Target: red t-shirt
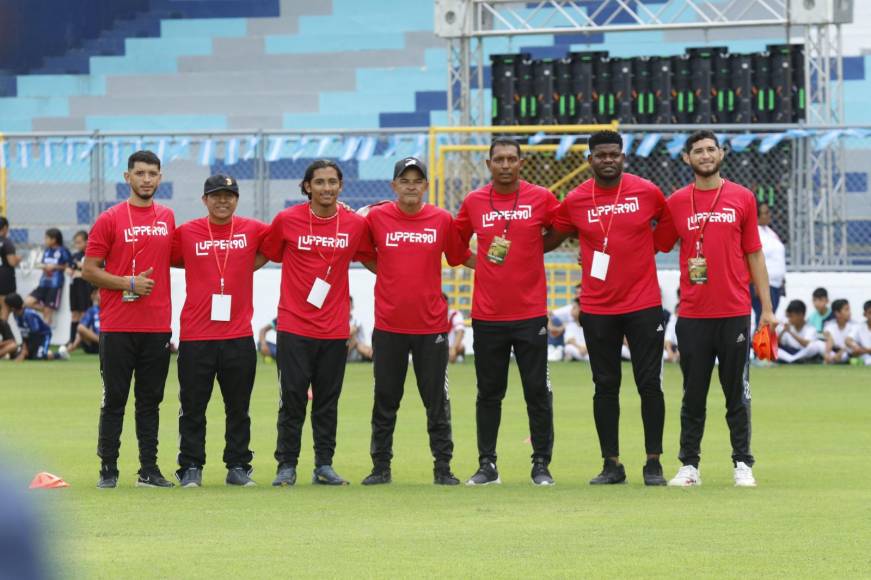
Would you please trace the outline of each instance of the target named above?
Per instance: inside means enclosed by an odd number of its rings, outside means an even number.
[[[253,336],[251,321],[253,314],[253,279],[254,265],[259,246],[267,225],[259,221],[241,217],[233,217],[233,224],[220,225],[210,224],[211,235],[207,216],[186,223],[178,227],[173,238],[172,251],[172,265],[185,268],[186,298],[181,314],[180,341],[191,341],[233,339]],[[219,263],[224,270],[224,294],[231,296],[230,322],[211,321],[212,295],[221,293]]]
[[[122,302],[122,290],[101,289],[101,332],[165,333],[171,332],[170,250],[175,227],[174,215],[171,209],[156,203],[149,207],[134,207],[125,201],[110,208],[100,215],[91,230],[86,250],[86,256],[105,260],[105,271],[110,274],[129,277],[133,274],[133,261],[135,253],[136,275],[153,267],[151,278],[155,281],[153,292],[132,302]]]
[[[432,334],[448,332],[447,304],[442,296],[442,253],[446,255],[448,263],[454,267],[468,260],[470,252],[452,225],[453,219],[447,211],[426,203],[416,215],[407,215],[400,210],[396,202],[387,202],[372,207],[366,217],[377,256],[377,275],[375,287],[375,328],[390,332],[412,334]]]
[[[277,215],[268,229],[261,245],[261,251],[269,260],[282,263],[282,278],[277,327],[279,331],[317,339],[348,339],[350,330],[349,318],[350,302],[348,276],[348,267],[351,261],[374,259],[368,229],[364,218],[339,206],[337,213],[326,219],[315,216],[306,202],[283,210]],[[331,285],[322,307],[318,309],[307,301],[315,279],[319,277]]]
[[[690,194],[694,186],[689,185],[673,193],[667,201],[673,222],[664,224],[655,231],[657,248],[668,252],[680,237],[680,316],[690,318],[723,318],[749,315],[751,308],[749,289],[750,275],[745,256],[762,249],[758,232],[756,200],[752,192],[733,182],[725,180],[722,191],[705,228],[703,254],[707,262],[707,283],[701,285],[689,284],[687,260],[695,255],[695,246],[699,231],[699,221],[706,220],[717,190],[695,190],[695,216],[692,211]]]
[[[652,221],[670,220],[664,195],[656,185],[635,175],[623,173],[621,186],[608,189],[595,187],[595,206],[593,202],[593,179],[587,180],[567,195],[560,207],[554,220],[554,228],[564,232],[578,232],[583,269],[580,302],[582,312],[594,314],[623,314],[661,305],[661,295],[656,272],[654,239]],[[607,252],[610,260],[604,282],[590,275],[594,251],[602,251],[604,238],[610,223],[610,228]],[[619,202],[615,205],[619,188]]]
[[[520,180],[519,191],[505,195],[496,193],[490,184],[471,192],[465,197],[454,223],[463,241],[467,244],[473,234],[477,235],[477,253],[472,311],[472,319],[488,321],[514,321],[546,316],[547,308],[542,229],[550,226],[559,203],[554,195],[546,189]],[[493,264],[486,257],[494,236],[503,236],[505,224],[511,222],[507,237],[511,244],[503,264]]]

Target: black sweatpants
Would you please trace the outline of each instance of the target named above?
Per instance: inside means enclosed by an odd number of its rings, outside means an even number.
[[[496,450],[498,433],[501,420],[501,408],[507,389],[510,354],[513,348],[519,370],[526,403],[533,450],[532,457],[550,463],[554,438],[552,394],[547,363],[547,317],[541,317],[520,321],[498,322],[473,320],[473,343],[478,394],[476,404],[477,437],[480,463],[497,460]]]
[[[253,454],[249,448],[251,423],[249,413],[249,406],[255,378],[257,355],[253,337],[222,340],[184,341],[180,343],[177,365],[180,388],[179,433],[179,450],[178,463],[181,468],[204,466],[206,461],[205,443],[206,429],[206,412],[216,377],[219,384],[225,408],[225,444],[223,460],[227,468],[240,467],[250,471]]]
[[[284,332],[277,332],[277,361],[280,390],[280,399],[278,417],[278,436],[275,457],[279,464],[297,465],[300,452],[302,429],[305,421],[308,389],[311,385],[313,395],[311,416],[316,466],[331,465],[336,443],[338,401],[341,393],[347,355],[347,339],[316,339]]]
[[[418,389],[426,411],[430,448],[437,465],[448,465],[452,459],[453,448],[447,375],[448,353],[448,341],[445,333],[419,335],[396,333],[375,329],[373,334],[374,370],[374,402],[372,416],[372,435],[370,451],[374,466],[387,467],[391,463],[393,438],[397,415],[403,395],[408,365],[408,356],[411,352]]]
[[[620,413],[619,394],[622,376],[621,353],[624,335],[629,345],[634,378],[641,401],[641,411],[645,440],[646,454],[661,454],[665,411],[662,383],[663,348],[664,342],[664,323],[662,307],[658,306],[629,313],[614,315],[606,315],[583,313],[580,318],[589,355],[592,374],[595,387],[594,400],[594,418],[603,457],[619,457],[619,423]]]
[[[700,447],[706,421],[706,402],[715,359],[719,360],[718,373],[726,403],[726,419],[730,432],[733,462],[743,462],[750,466],[755,462],[750,450],[751,430],[751,398],[749,378],[749,347],[752,339],[749,316],[727,318],[695,319],[680,316],[678,320],[676,330],[680,352],[680,364],[683,376],[683,399],[681,413],[680,459],[683,464],[698,466],[700,458]]]
[[[118,459],[125,408],[130,390],[130,381],[134,378],[135,415],[136,431],[139,447],[139,459],[141,467],[148,468],[157,466],[157,456],[159,421],[159,406],[163,399],[170,358],[169,342],[171,333],[129,333],[101,332],[100,337],[100,369],[103,386],[103,396],[100,413],[98,443],[98,455],[105,466],[115,467]]]

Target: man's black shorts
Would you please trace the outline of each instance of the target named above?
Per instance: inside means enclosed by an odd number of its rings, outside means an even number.
[[[56,288],[38,287],[29,294],[40,303],[47,307],[58,310],[60,306],[63,290],[63,288]]]

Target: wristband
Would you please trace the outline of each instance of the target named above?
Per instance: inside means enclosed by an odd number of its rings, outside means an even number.
[[[130,278],[130,290],[131,292],[135,292],[135,278],[136,277],[132,276]]]

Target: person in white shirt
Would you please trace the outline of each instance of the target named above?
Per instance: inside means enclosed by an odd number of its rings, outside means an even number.
[[[547,327],[548,333],[548,362],[554,362],[563,360],[564,356],[566,340],[568,338],[567,329],[568,325],[576,321],[579,313],[579,304],[576,297],[572,302],[552,311],[549,317]]]
[[[785,295],[785,282],[786,266],[785,247],[779,236],[771,227],[771,210],[768,204],[763,202],[758,204],[757,208],[758,216],[758,230],[769,278],[769,286],[773,312],[776,312],[781,296]],[[758,321],[761,313],[761,303],[754,287],[751,284],[751,301],[756,320]]]
[[[582,361],[589,361],[589,357],[582,327],[579,320],[580,314],[579,305],[576,298],[575,304],[576,310],[576,317],[566,324],[565,329],[565,343],[563,357],[563,361],[571,361],[575,360]]]
[[[854,330],[854,326],[850,319],[851,315],[850,305],[846,299],[839,299],[832,302],[832,310],[835,320],[831,320],[824,325],[824,333],[826,341],[824,362],[828,364],[848,363],[851,355],[847,339],[852,337]]]
[[[465,333],[465,318],[460,310],[449,309],[448,314],[450,329],[448,333],[449,349],[449,363],[462,363],[464,359],[465,351],[464,337]],[[447,295],[443,293],[443,297],[449,304],[450,302]]]
[[[863,312],[865,319],[864,323],[855,324],[854,333],[846,341],[852,352],[852,354],[860,359],[864,365],[871,365],[871,300],[867,300],[863,305]]]
[[[676,326],[678,317],[679,302],[675,307],[675,311],[669,319],[665,329],[663,359],[668,362],[674,363],[678,363],[680,359],[676,330]]]
[[[779,326],[777,331],[779,338],[778,361],[790,364],[793,363],[809,361],[823,356],[826,344],[818,339],[815,327],[808,323],[805,318],[807,310],[805,303],[800,300],[793,300],[788,305],[786,309],[787,322]]]
[[[347,360],[351,362],[371,362],[373,358],[373,350],[367,338],[365,328],[353,315],[353,297],[350,297],[349,325],[348,354]]]

